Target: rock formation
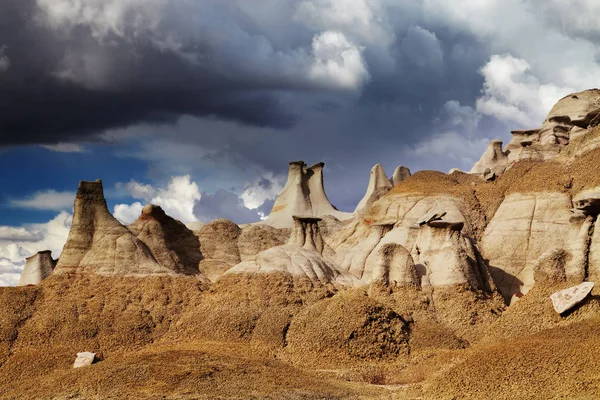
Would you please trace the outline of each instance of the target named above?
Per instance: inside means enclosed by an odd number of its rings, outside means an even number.
[[[382,386],[417,381],[398,394],[426,398],[458,398],[467,383],[478,398],[500,382],[513,381],[516,368],[524,371],[519,393],[497,397],[554,398],[585,390],[585,398],[596,398],[599,391],[595,383],[599,308],[596,297],[587,298],[600,274],[600,173],[600,90],[577,93],[560,100],[539,129],[515,132],[504,150],[500,141],[492,141],[470,174],[457,171],[449,174],[433,171],[410,172],[399,166],[390,181],[379,164],[372,168],[368,190],[351,217],[334,209],[324,192],[322,162],[309,168],[302,162],[290,163],[289,177],[266,222],[241,226],[223,219],[187,227],[165,214],[159,206],[145,206],[139,219],[126,228],[108,213],[101,182],[81,182],[75,201],[73,226],[55,269],[49,251],[28,259],[20,284],[38,283],[50,273],[55,275],[37,287],[0,289],[0,377],[4,383],[19,380],[24,392],[10,391],[10,398],[32,397],[38,382],[47,390],[41,398],[72,397],[74,382],[82,391],[84,374],[63,368],[76,348],[102,353],[103,363],[93,370],[114,379],[138,372],[139,364],[181,345],[164,360],[169,382],[187,386],[185,395],[191,395],[199,381],[214,391],[214,379],[203,379],[209,367],[215,376],[228,369],[239,380],[237,364],[213,365],[206,352],[225,348],[230,357],[242,345],[248,352],[268,354],[251,375],[256,378],[270,365],[298,364],[293,374],[302,373],[302,368],[326,368],[347,380],[369,380],[369,390],[390,390]],[[530,373],[535,362],[556,364],[573,386],[545,396],[533,390],[522,396],[535,374]],[[56,394],[48,375],[67,378],[67,388]],[[143,348],[136,358],[126,370],[122,361],[130,350]],[[549,386],[556,382],[554,369],[540,384]],[[263,397],[286,396],[288,392],[272,391]],[[98,396],[97,387],[80,395]],[[452,391],[438,380],[452,381]],[[173,371],[173,360],[185,360]],[[30,363],[42,355],[44,363]],[[159,381],[160,373],[147,377]],[[527,360],[525,367],[513,360]]]
[[[215,281],[224,273],[229,269],[241,261],[240,252],[238,248],[237,242],[242,232],[241,228],[233,222],[225,219],[218,219],[203,226],[197,233],[200,240],[200,247],[203,258],[199,267],[201,272],[211,281]]]
[[[337,210],[329,201],[324,191],[323,174],[324,163],[318,163],[308,168],[303,161],[290,162],[287,183],[277,197],[270,214],[266,220],[260,223],[277,228],[290,228],[293,224],[293,215],[320,217],[326,215],[332,215],[339,219],[345,219],[351,216],[347,213],[344,213]]]
[[[26,263],[18,283],[18,286],[34,285],[38,284],[52,274],[56,264],[56,260],[53,260],[51,251],[47,250],[48,251],[42,251],[30,257],[26,258]]]
[[[147,245],[155,259],[159,264],[176,272],[191,275],[198,274],[198,266],[203,257],[200,251],[200,245],[198,237],[182,223],[167,215],[160,206],[149,204],[143,208],[141,216],[134,222],[128,226],[129,230],[140,240]]]
[[[502,141],[498,140],[492,140],[478,162],[474,165],[470,172],[473,173],[484,174],[487,170],[496,175],[501,175],[507,167],[509,162],[508,157],[502,149]]]
[[[110,276],[172,274],[179,272],[158,263],[148,246],[134,235],[129,229],[118,222],[109,212],[103,194],[102,182],[99,180],[94,182],[81,181],[75,200],[73,220],[67,241],[54,271],[55,274],[77,273],[86,272]]]
[[[318,228],[319,218],[293,216],[294,225],[290,238],[286,245],[271,248],[256,255],[254,259],[243,262],[228,270],[226,274],[241,273],[283,273],[305,278],[316,284],[323,284],[334,283],[346,285],[352,285],[353,279],[338,269],[334,264],[323,257],[323,252],[325,245]]]
[[[421,226],[414,246],[412,250],[412,255],[415,262],[417,271],[420,276],[422,286],[442,287],[456,285],[466,285],[475,290],[491,291],[494,286],[487,271],[486,266],[481,262],[471,241],[461,234],[464,224],[460,222],[454,223],[439,221],[433,221]]]
[[[526,294],[534,283],[534,268],[539,257],[547,250],[557,248],[563,248],[570,232],[571,202],[569,196],[563,193],[536,193],[526,194],[516,193],[506,196],[486,228],[480,245],[483,258],[489,261],[490,271],[496,284],[507,300]]]
[[[407,167],[402,166],[398,166],[394,172],[392,176],[392,183],[394,186],[399,184],[412,175],[410,171]]]
[[[284,245],[289,239],[289,233],[287,233],[283,230],[277,229],[267,225],[252,225],[243,228],[241,233],[238,239],[237,244],[239,250],[241,261],[245,261],[254,257],[259,253],[273,247]]]
[[[384,168],[379,164],[377,164],[371,168],[369,181],[366,193],[357,206],[354,212],[355,214],[360,212],[366,208],[369,203],[371,203],[384,194],[392,187],[392,183],[385,173]],[[402,178],[402,172],[400,171],[397,179]]]

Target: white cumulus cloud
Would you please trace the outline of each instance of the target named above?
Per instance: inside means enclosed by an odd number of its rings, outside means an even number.
[[[196,183],[191,181],[190,175],[172,177],[167,186],[162,188],[156,188],[148,184],[143,184],[133,180],[126,184],[120,184],[119,187],[124,187],[132,197],[145,201],[145,202],[161,206],[168,215],[185,223],[191,222],[197,220],[194,214],[194,204],[201,199],[200,189]],[[114,207],[114,211],[115,217],[124,223],[129,223],[134,221],[140,214],[143,206],[139,201],[130,205],[124,204],[119,204]]]
[[[477,109],[480,113],[493,116],[502,121],[516,123],[526,128],[535,127],[540,125],[551,108],[560,98],[575,91],[575,88],[558,86],[552,83],[543,83],[532,73],[530,64],[526,60],[508,55],[493,55],[490,60],[480,71],[484,78],[483,96],[477,100]]]
[[[341,89],[355,90],[360,88],[370,77],[365,61],[362,56],[362,49],[349,41],[343,33],[332,31],[327,31],[317,35],[313,38],[312,47],[314,55],[314,62],[309,73],[312,79],[326,87]]]
[[[29,224],[19,227],[0,226],[0,286],[12,286],[17,284],[21,272],[25,264],[25,258],[30,256],[40,251],[51,250],[54,258],[58,258],[66,241],[72,222],[72,214],[63,211],[47,223],[37,224]]]
[[[17,208],[58,211],[72,209],[75,197],[75,193],[66,191],[64,192],[60,192],[50,189],[51,190],[39,191],[24,199],[14,199],[10,200],[10,206]]]

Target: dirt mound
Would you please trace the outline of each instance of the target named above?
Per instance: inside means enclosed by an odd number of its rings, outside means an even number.
[[[537,335],[470,349],[466,353],[463,360],[434,378],[430,383],[426,384],[426,399],[480,399],[484,398],[505,399],[588,399],[597,398],[600,393],[600,385],[597,372],[600,367],[600,348],[598,338],[600,334],[600,320],[595,318],[568,326],[547,330]]]
[[[319,377],[312,373],[302,371],[280,361],[261,357],[251,346],[240,344],[220,344],[212,342],[194,342],[185,344],[154,345],[144,349],[119,354],[88,367],[76,370],[71,368],[72,360],[68,356],[61,359],[56,368],[46,374],[40,374],[25,380],[8,381],[0,372],[0,386],[4,388],[0,397],[26,399],[55,398],[101,399],[114,398],[143,399],[276,399],[305,400],[355,398],[377,399],[386,394],[387,390],[373,387],[368,388],[345,382]],[[47,355],[33,352],[25,361],[35,364]],[[12,362],[8,367],[15,368]]]
[[[293,318],[288,330],[286,353],[297,363],[318,363],[322,365],[328,365],[347,362],[368,361],[398,358],[409,354],[408,340],[409,336],[408,324],[396,312],[371,298],[363,290],[348,290],[306,308]]]

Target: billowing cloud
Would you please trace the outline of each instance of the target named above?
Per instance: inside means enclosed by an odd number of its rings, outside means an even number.
[[[132,204],[119,204],[115,205],[113,213],[114,217],[120,222],[125,225],[131,224],[133,222],[140,216],[143,208],[143,206],[140,202],[136,202]]]
[[[514,123],[527,128],[539,126],[552,106],[562,97],[576,90],[572,87],[559,87],[551,83],[543,84],[531,72],[531,66],[526,60],[517,58],[510,55],[494,55],[488,63],[482,68],[481,72],[485,79],[483,92],[483,96],[477,100],[477,110],[484,114],[491,115],[503,121]]]
[[[12,199],[9,204],[13,207],[18,208],[41,210],[49,210],[53,211],[70,210],[73,206],[75,197],[75,193],[66,191],[67,192],[60,192],[53,190],[38,191],[33,195],[23,199]]]
[[[215,193],[201,192],[197,183],[193,182],[190,175],[172,177],[165,187],[157,187],[135,181],[131,181],[125,184],[118,184],[117,188],[126,192],[134,198],[143,200],[145,205],[149,203],[160,205],[167,214],[186,223],[195,221],[208,222],[220,218],[225,218],[241,224],[259,221],[269,212],[273,200],[282,188],[281,184],[278,179],[272,176],[264,177],[249,185],[239,194],[229,190],[219,189]],[[129,224],[138,218],[141,213],[143,206],[142,202],[137,201],[131,204],[116,204],[112,213],[122,223]]]
[[[419,26],[409,28],[406,35],[402,41],[402,48],[412,62],[419,68],[429,68],[433,70],[438,70],[442,67],[443,61],[443,54],[440,43],[435,34]]]
[[[271,200],[275,198],[283,188],[281,180],[276,178],[272,175],[261,178],[247,187],[240,196],[244,206],[249,209],[254,210],[262,206],[267,200]]]
[[[190,175],[173,177],[166,187],[155,189],[150,185],[132,181],[124,185],[119,183],[118,187],[125,188],[132,197],[143,200],[148,204],[153,204],[161,206],[166,213],[174,218],[186,223],[195,221],[194,210],[195,203],[200,200],[201,194],[197,184],[191,181]],[[122,223],[129,223],[136,219],[140,214],[143,206],[139,201],[131,205],[119,204],[114,207],[114,214]]]
[[[352,43],[348,41],[344,34],[339,32],[327,31],[314,37],[312,45],[315,58],[310,71],[311,78],[325,86],[330,86],[334,88],[355,90],[360,88],[365,81],[369,79],[369,73],[366,65],[361,53],[361,49]]]
[[[16,285],[22,270],[25,264],[25,258],[30,256],[40,251],[51,250],[53,258],[58,258],[66,241],[72,222],[72,214],[65,212],[61,212],[54,218],[47,223],[37,224],[29,224],[19,227],[0,226],[0,285],[5,286],[9,286]]]

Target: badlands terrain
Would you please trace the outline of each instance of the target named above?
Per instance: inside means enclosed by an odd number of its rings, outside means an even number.
[[[600,289],[590,284],[600,280],[600,109],[600,90],[590,90],[561,98],[538,129],[514,132],[509,144],[494,140],[470,172],[411,172],[400,166],[389,177],[379,164],[373,167],[365,195],[352,213],[338,211],[328,200],[324,187],[324,164],[290,163],[288,180],[266,221],[243,226],[224,220],[186,226],[154,205],[147,205],[136,222],[124,227],[108,212],[101,181],[80,183],[74,206],[73,225],[59,261],[45,251],[28,259],[18,287],[0,288],[0,397],[10,399],[100,399],[109,398],[178,399],[216,398],[325,399],[348,398],[375,399],[591,399],[600,397]],[[74,359],[82,352],[95,353],[92,364],[74,369]],[[557,291],[578,287],[578,297],[555,298]]]

